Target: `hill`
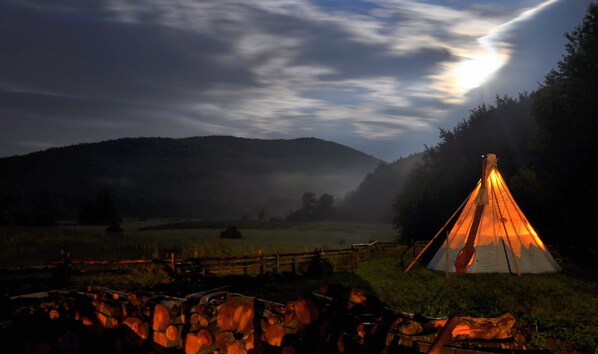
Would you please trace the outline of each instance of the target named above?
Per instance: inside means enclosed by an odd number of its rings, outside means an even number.
[[[210,218],[241,217],[247,213],[275,206],[276,210],[264,209],[266,217],[282,216],[298,206],[301,195],[306,191],[341,196],[360,182],[366,174],[376,167],[381,161],[356,150],[336,143],[313,138],[304,138],[289,140],[269,140],[249,139],[226,136],[209,136],[180,139],[162,138],[128,138],[56,148],[24,155],[0,159],[0,205],[5,223],[24,217],[30,219],[32,214],[66,219],[77,217],[85,206],[93,205],[116,208],[121,215],[129,217],[193,217]]]
[[[423,153],[419,153],[403,157],[391,163],[387,163],[381,162],[372,172],[368,173],[358,187],[348,193],[343,200],[342,208],[356,219],[361,221],[376,222],[392,222],[393,218],[393,204],[395,203],[397,194],[401,191],[406,182],[408,175],[422,159]]]

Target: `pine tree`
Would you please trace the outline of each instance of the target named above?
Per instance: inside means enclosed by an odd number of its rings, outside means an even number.
[[[539,143],[536,147],[538,177],[546,192],[547,204],[547,213],[551,213],[547,230],[578,255],[582,252],[589,259],[596,256],[598,242],[596,230],[598,223],[596,202],[598,194],[594,185],[592,172],[598,152],[598,3],[591,3],[588,8],[586,15],[581,25],[565,36],[567,40],[566,52],[558,63],[558,67],[547,75],[543,84],[533,95],[533,113],[540,127]]]

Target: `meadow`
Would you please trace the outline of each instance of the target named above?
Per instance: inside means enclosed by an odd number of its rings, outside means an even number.
[[[133,259],[170,258],[172,252],[180,258],[249,255],[255,255],[259,252],[270,254],[289,252],[304,252],[316,249],[337,249],[350,248],[352,243],[362,243],[374,240],[392,241],[396,234],[391,225],[383,224],[329,222],[318,222],[281,225],[277,223],[271,227],[246,229],[239,226],[243,238],[237,240],[223,239],[219,235],[223,228],[179,228],[175,227],[161,228],[160,225],[175,225],[172,220],[159,220],[148,222],[126,222],[122,224],[123,233],[108,234],[105,227],[68,224],[50,228],[0,228],[0,266],[42,265],[53,259],[59,259],[67,252],[72,259]],[[243,220],[229,225],[243,225]]]
[[[598,274],[568,262],[562,264],[563,270],[556,274],[524,275],[520,277],[506,274],[448,275],[428,270],[421,262],[407,274],[402,270],[413,255],[409,251],[402,263],[399,251],[381,254],[374,254],[352,272],[334,273],[329,277],[317,279],[297,279],[291,282],[281,282],[274,278],[262,285],[259,296],[276,301],[294,298],[303,291],[317,289],[322,280],[362,289],[371,296],[375,296],[393,309],[436,317],[445,317],[455,312],[474,317],[496,317],[508,312],[514,315],[529,342],[538,347],[558,352],[598,353]],[[0,229],[0,265],[5,266],[46,264],[50,259],[60,258],[61,251],[70,253],[70,258],[89,259],[120,259],[168,257],[174,251],[178,257],[248,255],[261,251],[266,254],[310,251],[315,248],[334,249],[349,248],[352,243],[361,243],[374,240],[391,241],[396,237],[391,225],[325,222],[288,225],[284,227],[253,229],[240,229],[244,238],[237,240],[221,239],[219,228],[171,229],[146,229],[161,222],[131,222],[123,224],[124,232],[120,234],[107,234],[105,228],[64,225],[58,227],[33,229],[13,228]]]

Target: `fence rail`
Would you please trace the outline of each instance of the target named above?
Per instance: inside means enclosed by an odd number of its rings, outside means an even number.
[[[158,273],[164,271],[175,273],[195,273],[199,275],[246,275],[251,276],[288,273],[301,275],[307,273],[313,265],[323,262],[329,265],[333,271],[344,271],[353,269],[366,260],[374,253],[381,254],[385,252],[400,250],[408,247],[394,242],[373,241],[369,243],[352,244],[351,248],[327,250],[318,250],[310,252],[266,254],[262,253],[251,255],[224,257],[176,258],[173,252],[170,258],[154,259],[135,259],[95,260],[73,259],[66,257],[50,262],[46,267],[1,269],[0,287],[9,289],[15,287],[20,282],[30,282],[40,278],[40,273],[46,274],[45,278],[50,279],[56,285],[67,285],[75,281],[75,277],[86,277],[106,275],[142,275],[150,273]]]

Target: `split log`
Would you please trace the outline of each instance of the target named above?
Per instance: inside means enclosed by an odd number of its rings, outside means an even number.
[[[119,323],[123,316],[123,312],[121,304],[117,301],[113,300],[111,296],[107,297],[105,296],[105,292],[94,294],[93,299],[91,303],[95,308],[95,316],[98,323],[104,328],[115,328],[119,326]]]
[[[220,331],[232,331],[242,333],[250,333],[253,329],[254,308],[253,303],[254,299],[250,297],[230,296],[225,303],[218,308],[217,321],[217,326]]]
[[[441,353],[442,348],[450,339],[452,335],[452,331],[453,331],[455,327],[459,322],[461,317],[459,313],[455,313],[449,317],[442,328],[430,347],[426,353],[429,354],[437,354]]]
[[[236,331],[242,333],[247,333],[253,330],[253,325],[254,311],[253,304],[241,304],[236,307],[234,314],[234,322],[236,326]]]
[[[121,317],[123,313],[121,304],[115,301],[105,299],[103,300],[99,298],[93,300],[92,304],[96,309],[99,312],[109,317],[117,318]]]
[[[313,322],[317,320],[319,316],[319,309],[314,300],[310,297],[306,295],[301,295],[295,303],[295,315],[300,323],[303,325],[308,325]]]
[[[512,314],[507,313],[502,316],[497,318],[476,318],[463,316],[452,332],[452,338],[455,340],[493,340],[508,339],[513,337],[516,320]],[[448,319],[430,321],[425,327],[439,329],[443,327]]]
[[[154,331],[164,331],[169,325],[174,324],[182,323],[181,314],[181,301],[168,299],[170,300],[165,300],[155,305],[153,319],[152,323],[152,327]]]
[[[85,326],[92,326],[94,323],[89,317],[80,315],[80,313],[79,312],[75,312],[75,320],[80,322]]]
[[[96,311],[96,318],[101,327],[110,329],[111,328],[117,328],[119,325],[118,319],[114,318],[115,317],[108,316],[103,313],[99,311]]]
[[[178,327],[174,325],[169,325],[166,330],[165,334],[168,340],[172,342],[179,340],[180,342],[180,332]]]
[[[155,331],[161,331],[165,330],[172,321],[172,317],[168,308],[164,305],[160,303],[155,306],[154,311],[153,317],[152,328]]]
[[[148,338],[149,330],[149,324],[138,318],[132,317],[128,317],[124,319],[122,323],[129,328],[139,337],[144,340]]]
[[[217,321],[217,326],[220,331],[233,331],[236,327],[234,321],[235,308],[234,305],[228,303],[222,304],[218,310]]]
[[[196,333],[188,333],[186,337],[185,346],[185,354],[196,354],[202,350],[210,347],[213,343],[213,339],[212,334],[207,330],[203,329]]]
[[[354,307],[356,305],[362,305],[366,303],[367,301],[367,297],[364,291],[360,290],[361,289],[352,288],[349,292],[347,308],[350,309]]]
[[[240,339],[235,338],[233,332],[226,331],[228,332],[221,332],[217,334],[215,340],[218,345],[220,349],[228,354],[246,354],[249,350],[254,349],[254,337],[253,333],[246,334]]]
[[[263,340],[270,345],[277,347],[280,347],[282,343],[282,340],[285,334],[285,328],[280,324],[275,324],[267,327],[264,331],[263,336]]]
[[[182,325],[169,325],[166,330],[162,331],[155,331],[153,335],[153,342],[165,348],[181,348],[182,338],[181,340]]]
[[[59,310],[53,309],[49,311],[49,317],[53,320],[55,320],[59,318],[60,316]]]
[[[240,342],[235,342],[228,346],[226,352],[228,354],[247,354],[247,350],[244,344]]]
[[[397,327],[397,331],[402,334],[407,335],[414,335],[422,332],[424,328],[423,327],[421,323],[414,321],[408,320],[404,320],[404,322]],[[444,324],[447,320],[442,320],[442,326],[434,329],[440,330]]]
[[[261,320],[262,337],[261,340],[272,346],[279,347],[281,346],[283,336],[285,335],[284,316],[283,314],[285,310],[281,304],[269,303],[265,303],[265,308]]]
[[[165,348],[168,347],[168,340],[166,336],[163,332],[154,332],[153,335],[153,342]]]
[[[197,329],[204,328],[208,326],[210,322],[210,318],[203,313],[200,313],[196,312],[191,314],[190,319],[190,323],[192,326],[192,328]]]
[[[295,318],[295,303],[291,301],[290,301],[288,302],[287,302],[284,308],[283,317],[285,326],[286,325],[290,325],[293,321]]]

